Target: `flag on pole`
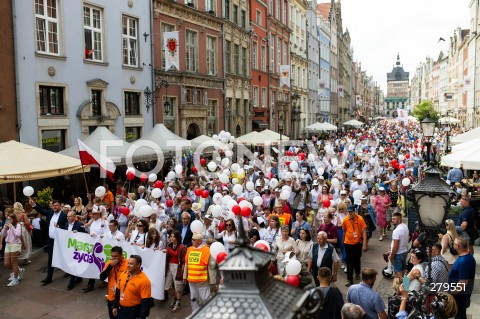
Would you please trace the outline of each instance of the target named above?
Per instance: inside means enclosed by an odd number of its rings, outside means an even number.
[[[280,85],[281,87],[285,85],[288,87],[290,87],[290,65],[280,65]]]
[[[174,31],[172,32],[164,32],[163,35],[164,44],[165,58],[165,70],[168,71],[173,65],[177,71],[179,69],[179,53],[178,49],[179,45],[179,31]]]
[[[82,165],[97,165],[100,169],[101,173],[101,177],[105,177],[105,173],[113,182],[113,175],[116,169],[115,165],[111,159],[98,153],[85,144],[81,140],[77,139],[80,160]]]
[[[411,141],[415,141],[415,139],[407,129],[408,139]]]
[[[340,97],[344,97],[344,87],[343,85],[339,85],[338,88],[338,94]]]
[[[362,106],[362,102],[361,95],[356,95],[356,104],[357,108],[358,106]]]

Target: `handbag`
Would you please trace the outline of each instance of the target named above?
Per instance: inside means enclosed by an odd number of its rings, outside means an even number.
[[[455,255],[459,255],[458,254],[457,250],[453,247],[453,239],[450,234],[447,233],[447,234],[449,237],[450,238],[449,243],[449,250],[451,254],[455,256]]]

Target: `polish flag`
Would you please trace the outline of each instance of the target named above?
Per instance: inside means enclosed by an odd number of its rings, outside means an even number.
[[[112,181],[114,180],[113,175],[116,169],[116,167],[112,160],[105,156],[103,156],[95,151],[89,147],[84,143],[78,139],[77,140],[80,160],[82,165],[97,165],[100,169],[101,173],[101,177],[107,175]]]

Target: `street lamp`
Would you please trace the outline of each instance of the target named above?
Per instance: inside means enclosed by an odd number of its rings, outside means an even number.
[[[145,101],[147,112],[148,114],[149,109],[154,106],[158,95],[159,90],[164,86],[166,90],[163,107],[164,107],[164,111],[167,115],[170,111],[170,104],[168,101],[168,97],[166,96],[168,93],[167,89],[168,91],[169,82],[165,80],[160,80],[156,86],[154,91],[152,91],[148,85],[144,91]]]
[[[284,121],[283,115],[284,114],[280,113],[278,121],[278,128],[280,136],[280,146],[279,144],[280,153],[279,155],[283,153],[282,147],[283,149],[282,142],[282,138],[284,125],[283,121]]]
[[[418,216],[418,221],[421,232],[422,230],[425,234],[428,250],[428,271],[427,280],[424,286],[426,291],[418,296],[418,298],[425,298],[428,304],[425,310],[427,317],[430,317],[431,313],[430,305],[431,297],[436,292],[432,289],[432,278],[431,273],[432,269],[431,262],[431,246],[438,241],[438,234],[443,229],[447,214],[450,208],[451,198],[455,195],[448,184],[440,177],[441,172],[437,169],[432,167],[425,170],[425,178],[415,185],[408,191],[407,196],[413,203],[416,212]],[[417,305],[425,305],[425,300],[422,299],[423,302],[418,301]],[[417,311],[421,311],[419,308]]]
[[[425,143],[427,147],[427,167],[431,166],[430,165],[430,157],[431,139],[434,135],[434,134],[436,123],[435,121],[429,118],[425,118],[421,123],[421,127],[423,135],[425,139]]]

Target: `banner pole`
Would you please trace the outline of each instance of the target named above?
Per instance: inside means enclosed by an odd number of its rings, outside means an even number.
[[[88,185],[87,182],[84,169],[84,165],[82,163],[82,169],[83,175],[82,173],[84,180],[85,186],[87,194],[89,193]]]

